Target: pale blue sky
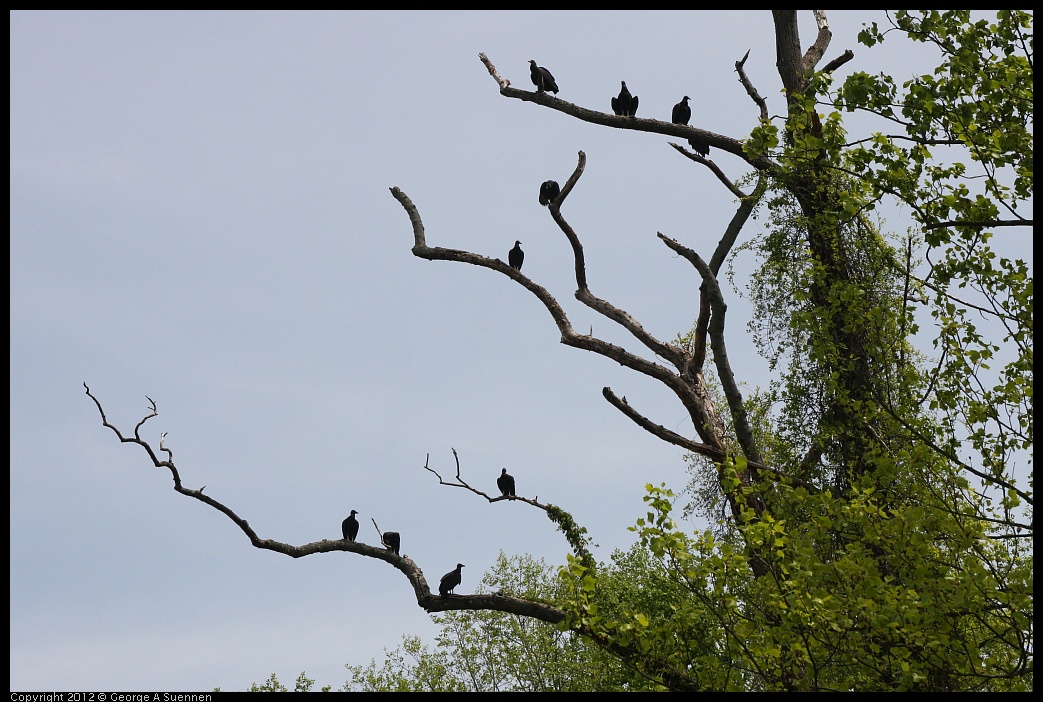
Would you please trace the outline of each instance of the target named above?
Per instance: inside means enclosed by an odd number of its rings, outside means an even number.
[[[170,476],[104,428],[81,384],[87,381],[113,421],[129,433],[155,398],[160,412],[142,431],[155,445],[164,431],[187,487],[202,487],[247,519],[261,537],[298,544],[336,537],[350,508],[360,511],[360,541],[375,542],[373,523],[402,533],[402,548],[434,583],[458,562],[466,564],[459,592],[470,592],[501,549],[563,562],[568,547],[542,512],[438,486],[423,464],[451,473],[455,446],[467,480],[492,491],[502,466],[517,477],[518,492],[563,506],[591,531],[600,557],[630,544],[646,482],[685,486],[684,453],[640,431],[600,397],[607,384],[655,422],[690,435],[684,410],[665,389],[602,358],[562,346],[549,316],[533,296],[492,270],[414,258],[409,220],[387,189],[398,185],[413,199],[425,222],[429,244],[501,257],[520,238],[526,253],[524,272],[554,292],[578,328],[642,350],[575,301],[569,245],[536,199],[542,180],[566,181],[583,149],[587,170],[563,210],[584,243],[591,290],[631,313],[661,340],[688,331],[697,312],[697,275],[655,238],[659,230],[708,256],[735,207],[713,175],[675,153],[666,137],[599,127],[501,95],[477,55],[483,51],[513,85],[529,90],[528,59],[552,69],[564,100],[607,112],[622,79],[641,100],[638,116],[668,118],[674,102],[691,95],[694,125],[740,139],[756,124],[757,109],[737,81],[733,63],[751,49],[747,71],[775,115],[782,110],[770,12],[17,12],[11,18],[11,690],[238,690],[275,672],[288,684],[303,670],[320,683],[342,684],[344,663],[364,664],[409,633],[429,637],[436,631],[402,575],[384,563],[341,552],[297,559],[255,549],[226,517],[172,491]],[[833,11],[831,58],[850,48],[857,57],[841,71],[909,71],[925,53],[865,50],[854,42],[862,23],[883,15]],[[729,352],[740,379],[754,385],[769,378],[745,331],[746,306],[733,296],[729,310]],[[745,173],[739,160],[717,152],[711,156],[735,180]],[[802,17],[805,46],[813,37],[810,11]],[[738,284],[751,262],[737,260]]]

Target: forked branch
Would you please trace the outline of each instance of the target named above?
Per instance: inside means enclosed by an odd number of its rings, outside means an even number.
[[[429,453],[425,462],[424,469],[435,475],[438,479],[440,485],[463,488],[486,499],[491,503],[506,500],[524,502],[545,511],[554,506],[540,503],[537,496],[533,498],[515,495],[504,495],[492,496],[483,491],[471,486],[462,478],[459,457],[454,447],[452,450],[456,464],[456,482],[447,481],[436,471],[429,466]]]
[[[577,298],[592,308],[620,324],[659,355],[674,364],[678,372],[632,353],[622,347],[593,336],[576,333],[561,306],[549,292],[516,269],[511,268],[498,259],[492,259],[464,251],[428,246],[422,221],[415,205],[398,187],[392,187],[390,191],[408,213],[414,232],[413,255],[430,260],[445,260],[462,262],[492,269],[505,274],[532,292],[547,307],[561,334],[561,343],[577,348],[594,352],[659,381],[672,390],[692,417],[693,423],[703,442],[723,451],[724,442],[714,410],[703,388],[698,386],[702,381],[691,370],[690,358],[681,349],[654,339],[628,314],[582,289],[577,291]],[[573,243],[574,251],[582,251],[578,238],[557,211],[554,216]],[[580,162],[575,178],[582,172],[583,157],[581,151]],[[577,269],[582,271],[582,256],[577,261]],[[556,203],[559,208],[563,198],[559,196]]]
[[[511,87],[510,81],[501,77],[497,69],[484,53],[480,53],[479,58],[497,83],[500,92],[503,96],[533,103],[555,110],[590,123],[622,129],[661,134],[687,140],[693,139],[734,155],[756,167],[763,168],[770,166],[770,160],[760,157],[751,160],[743,150],[742,144],[739,140],[692,126],[654,119],[634,117],[625,117],[585,108],[559,98],[547,92],[529,91]]]
[[[85,383],[86,394],[95,402],[104,426],[110,428],[122,442],[137,444],[143,448],[156,467],[168,468],[174,479],[174,489],[179,493],[202,502],[226,515],[244,532],[254,547],[298,558],[320,553],[339,551],[354,553],[388,563],[403,573],[413,588],[418,604],[428,612],[469,609],[474,610],[495,610],[533,618],[556,624],[564,619],[564,611],[547,604],[500,594],[450,595],[443,597],[433,594],[420,567],[406,555],[398,555],[384,546],[374,546],[344,539],[326,539],[297,546],[269,539],[261,539],[245,520],[221,502],[203,494],[203,489],[188,489],[183,486],[169,448],[162,448],[168,455],[168,460],[160,460],[148,442],[137,434],[147,420],[158,415],[156,404],[150,399],[150,412],[135,426],[135,437],[125,437],[118,428],[108,421],[100,402]],[[380,531],[374,519],[374,525],[379,535]],[[547,511],[550,506],[538,505]]]

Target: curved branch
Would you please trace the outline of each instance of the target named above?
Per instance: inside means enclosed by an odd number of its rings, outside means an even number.
[[[135,434],[134,438],[124,437],[118,428],[109,423],[99,401],[94,397],[84,381],[85,393],[94,401],[102,418],[103,426],[112,430],[122,443],[134,443],[143,447],[156,467],[166,467],[171,470],[176,488],[181,488],[180,478],[171,460],[165,461],[160,461],[148,443],[140,439],[138,432],[141,426],[149,419],[158,415],[155,402],[146,396],[150,403],[150,413],[143,418],[135,427]],[[167,453],[172,459],[172,454]]]
[[[759,93],[753,85],[746,74],[744,68],[745,63],[749,57],[750,51],[748,50],[741,60],[736,62],[735,69],[739,76],[740,82],[760,109],[760,117],[761,121],[767,121],[769,117],[766,101]]]
[[[567,238],[573,250],[577,289],[575,296],[580,302],[623,327],[654,353],[666,359],[680,370],[685,364],[687,359],[682,351],[673,345],[658,340],[645,330],[642,325],[627,312],[592,294],[587,285],[583,247],[575,231],[560,212],[560,206],[582,174],[585,167],[585,154],[580,150],[578,166],[559,196],[549,205],[550,212],[555,222]]]
[[[710,259],[709,268],[715,278],[743,227],[767,188],[768,179],[762,170],[752,196],[744,196]],[[704,368],[706,345],[711,314],[710,300],[704,284],[700,288],[700,304],[699,313],[696,321],[693,348],[690,368],[682,370],[682,374],[701,373]]]
[[[725,186],[737,197],[744,197],[744,195],[713,161],[708,158],[692,152],[680,145],[670,142],[670,146],[688,158],[709,168]]]
[[[396,187],[391,187],[390,191],[406,211],[413,228],[415,242],[412,251],[415,256],[431,260],[446,260],[462,262],[492,269],[513,279],[534,294],[547,308],[563,336],[575,334],[564,311],[549,292],[516,269],[495,258],[490,258],[460,250],[427,246],[423,224],[416,207],[404,192]]]
[[[721,463],[729,457],[727,453],[708,445],[692,441],[664,427],[653,422],[634,410],[625,399],[617,397],[609,387],[605,387],[602,394],[611,404],[622,412],[639,426],[658,438],[700,455],[704,456]],[[765,464],[752,460],[747,460],[747,464],[750,468],[771,474],[782,480],[798,487],[802,487],[811,494],[817,494],[820,490],[811,484]]]
[[[658,232],[659,237],[670,248],[691,262],[699,272],[703,280],[703,288],[709,299],[712,313],[707,331],[714,354],[714,360],[722,387],[729,404],[737,438],[745,456],[752,461],[760,463],[760,457],[746,413],[742,397],[729,362],[724,337],[724,323],[727,306],[722,295],[714,273],[695,251]]]
[[[430,260],[447,260],[467,263],[496,270],[513,279],[534,294],[549,311],[561,334],[561,343],[572,347],[594,352],[659,381],[671,389],[694,419],[693,423],[703,439],[709,443],[716,440],[707,420],[707,412],[700,399],[678,374],[665,367],[636,355],[619,346],[590,335],[579,334],[573,328],[564,311],[551,294],[519,271],[508,266],[498,259],[492,259],[465,251],[427,246],[422,222],[414,203],[398,188],[393,186],[390,191],[407,212],[413,225],[415,244],[412,251],[416,256]],[[663,344],[664,357],[668,358],[679,353]],[[653,343],[660,343],[650,337],[646,332],[645,337]]]
[[[453,452],[456,465],[456,482],[447,482],[425,462],[424,468],[439,478],[439,484],[454,487],[460,487],[485,498],[491,503],[504,500],[520,501],[543,510],[547,516],[564,535],[578,558],[591,569],[595,568],[596,562],[592,555],[587,548],[590,540],[586,535],[586,529],[578,525],[569,513],[554,505],[538,502],[538,497],[532,499],[515,495],[492,497],[482,491],[472,487],[464,481],[461,474],[459,457],[454,447]]]
[[[355,553],[387,562],[404,574],[412,586],[419,606],[429,613],[456,610],[478,610],[497,611],[526,617],[558,625],[566,619],[566,612],[548,603],[515,597],[505,593],[460,595],[450,594],[443,596],[433,595],[421,569],[407,556],[400,556],[384,547],[377,547],[344,539],[332,540],[327,539],[298,546],[258,538],[246,522],[221,503],[203,495],[201,490],[189,490],[181,487],[180,479],[172,460],[160,461],[148,443],[137,435],[133,438],[124,437],[118,428],[108,422],[101,404],[84,383],[86,394],[95,402],[104,426],[111,429],[122,442],[139,444],[147,453],[155,466],[168,468],[175,477],[175,489],[182,494],[198,499],[226,514],[245,532],[255,547],[273,551],[297,558],[319,553],[342,551]],[[625,660],[639,656],[637,651],[607,638],[579,622],[568,627],[572,631],[586,637]],[[584,530],[577,528],[568,515],[558,509],[548,505],[548,513],[571,540],[582,543]],[[690,687],[695,683],[684,674],[674,671],[668,661],[655,661],[654,670],[675,686]],[[136,426],[136,431],[150,418],[158,414],[154,402],[150,399],[150,412]],[[583,549],[584,560],[593,566],[593,558]]]
[[[564,200],[574,187],[585,168],[586,159],[584,151],[579,151],[578,156],[578,165],[557,198],[549,204],[549,209],[553,219],[566,236],[573,250],[576,282],[579,290],[587,290],[585,271],[585,259],[582,245],[574,231],[568,224],[560,213],[560,207]]]
[[[438,479],[440,485],[463,488],[486,499],[490,503],[507,500],[524,502],[545,511],[547,511],[555,506],[539,503],[538,496],[531,498],[514,495],[505,495],[491,496],[485,492],[471,486],[462,479],[459,459],[456,449],[451,448],[456,462],[456,482],[448,482],[436,471],[429,467],[429,453],[425,462],[424,469],[434,474]]]
[[[813,71],[828,47],[832,36],[824,10],[812,10],[818,29],[818,33],[815,40],[805,53],[802,59],[802,71],[806,75]]]
[[[639,426],[656,437],[692,452],[720,461],[726,458],[725,452],[713,446],[693,441],[651,421],[633,409],[625,399],[617,397],[607,385],[602,392],[606,400]]]
[[[667,135],[687,140],[692,139],[703,142],[713,147],[732,154],[758,168],[766,168],[771,166],[770,160],[762,156],[752,160],[744,151],[742,144],[739,140],[695,127],[654,119],[618,116],[584,108],[566,101],[546,92],[528,91],[510,87],[510,81],[500,77],[495,67],[484,54],[480,52],[479,57],[497,82],[501,95],[508,97],[538,104],[590,123],[617,128]]]
[[[768,184],[768,178],[764,172],[759,172],[758,181],[751,195],[743,195],[739,206],[730,221],[710,260],[709,265],[711,272],[716,277],[727,256],[730,252],[740,232],[753,212],[767,188]]]
[[[168,468],[174,477],[175,491],[211,506],[229,517],[246,535],[254,547],[297,558],[323,553],[341,551],[354,553],[386,562],[404,574],[412,586],[419,605],[429,612],[445,611],[456,609],[490,609],[534,618],[551,623],[559,623],[565,616],[565,612],[545,603],[500,595],[433,595],[420,567],[406,555],[398,555],[384,546],[374,546],[356,541],[326,539],[297,546],[269,539],[261,539],[247,522],[226,505],[202,493],[202,489],[196,490],[184,488],[172,460],[160,461],[146,440],[124,437],[117,427],[108,422],[101,404],[84,382],[86,393],[96,404],[104,426],[110,428],[119,438],[121,442],[137,444],[145,450],[155,466]],[[138,428],[148,419],[157,415],[155,403],[150,400],[151,412],[137,424]],[[557,509],[552,506],[538,505],[549,512]]]
[[[841,55],[835,58],[828,63],[821,69],[823,73],[831,73],[833,72],[842,65],[848,62],[854,58],[854,54],[852,50],[846,49]]]

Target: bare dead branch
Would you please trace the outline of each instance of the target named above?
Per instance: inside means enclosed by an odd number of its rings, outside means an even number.
[[[384,544],[383,533],[376,521],[375,518],[371,517],[371,520],[373,524],[378,536],[378,540],[379,540],[383,548],[387,548],[386,544]]]
[[[143,447],[156,467],[166,467],[172,471],[176,489],[181,487],[181,480],[171,461],[160,461],[147,442],[141,440],[138,432],[141,426],[149,419],[158,415],[154,402],[150,401],[151,412],[142,419],[135,427],[135,434],[133,438],[123,436],[119,429],[110,423],[107,419],[100,403],[92,394],[87,384],[83,383],[87,394],[95,403],[99,411],[104,426],[112,430],[122,443],[134,443]]]
[[[711,446],[692,441],[664,427],[653,422],[634,410],[625,399],[617,397],[609,387],[605,387],[602,394],[611,404],[622,412],[636,424],[658,438],[715,461],[721,462],[729,458],[728,454]],[[748,466],[758,471],[769,473],[779,479],[793,485],[804,488],[810,493],[818,493],[818,488],[802,480],[793,477],[784,472],[757,461],[747,460]]]
[[[553,624],[561,622],[565,617],[564,611],[545,603],[519,598],[497,592],[496,594],[449,595],[444,597],[432,596],[422,605],[428,613],[463,610],[490,610],[508,613],[535,619]]]
[[[575,231],[560,212],[560,206],[582,174],[586,163],[585,154],[580,150],[578,165],[562,192],[549,208],[553,219],[567,238],[573,250],[577,290],[574,296],[582,303],[625,328],[639,341],[656,354],[668,360],[679,369],[685,364],[686,360],[681,350],[674,346],[656,339],[644,329],[642,325],[627,312],[592,294],[588,288],[585,273],[585,262],[582,243]]]
[[[480,54],[481,60],[497,82],[501,95],[508,97],[538,104],[593,124],[612,127],[667,135],[686,140],[695,139],[718,149],[732,154],[758,168],[767,168],[771,166],[771,161],[764,156],[752,160],[744,153],[741,142],[733,138],[691,126],[653,119],[617,116],[613,114],[587,109],[561,99],[552,94],[544,92],[520,90],[509,86],[510,82],[500,77],[492,63],[484,54]]]
[[[828,24],[828,21],[824,10],[812,10],[818,27],[818,33],[816,39],[803,56],[802,63],[802,71],[806,75],[813,71],[827,49],[831,40],[832,34]]]
[[[463,488],[484,498],[491,503],[507,500],[523,502],[546,511],[554,505],[539,503],[538,496],[532,498],[516,495],[502,495],[492,496],[485,492],[470,485],[461,477],[460,464],[457,452],[454,447],[452,451],[456,462],[456,482],[445,481],[440,474],[429,466],[429,453],[428,458],[425,462],[424,469],[435,475],[438,479],[440,485]]]
[[[433,596],[422,570],[406,555],[399,556],[384,546],[375,546],[343,539],[326,539],[297,546],[269,539],[261,539],[246,521],[221,502],[202,494],[202,490],[191,490],[183,487],[177,470],[172,461],[160,461],[147,441],[137,438],[124,437],[117,427],[108,422],[100,401],[91,393],[85,382],[86,394],[95,402],[104,426],[110,428],[122,442],[137,444],[145,450],[155,466],[168,468],[174,476],[176,491],[210,506],[226,515],[245,533],[254,547],[280,553],[294,558],[339,551],[354,553],[386,562],[404,574],[412,586],[419,605],[429,612],[444,611],[452,609],[488,609],[526,616],[552,623],[560,622],[564,617],[563,611],[545,603],[504,596],[478,595],[455,595],[448,597]],[[150,400],[151,412],[145,419],[158,415],[155,403]],[[373,523],[378,535],[383,535],[375,519]],[[537,505],[546,510],[549,506]],[[521,500],[532,503],[526,498]]]
[[[416,256],[430,260],[445,260],[462,262],[496,270],[513,279],[534,294],[545,306],[557,325],[563,344],[596,353],[662,382],[673,391],[693,418],[693,422],[705,442],[717,444],[720,440],[708,419],[700,394],[674,372],[665,367],[636,355],[619,346],[590,335],[581,335],[574,330],[564,311],[551,294],[519,271],[508,266],[498,259],[492,259],[465,251],[426,246],[422,221],[415,205],[398,187],[392,187],[391,192],[407,212],[413,226],[415,243],[412,251]],[[679,350],[656,341],[646,334],[644,338],[654,345],[660,343],[664,358],[678,358]],[[631,332],[643,333],[636,325],[631,325]],[[590,303],[598,304],[597,299],[591,296]]]
[[[691,160],[703,165],[710,169],[719,180],[735,195],[740,198],[745,196],[712,160],[693,152],[678,144],[671,142],[669,145]]]
[[[345,551],[384,561],[402,572],[413,587],[418,604],[429,613],[454,610],[479,610],[498,611],[539,620],[558,625],[567,616],[564,611],[548,603],[515,597],[505,593],[433,596],[421,568],[407,556],[399,556],[389,549],[343,539],[319,541],[296,546],[257,537],[246,521],[240,518],[231,510],[219,502],[203,495],[199,491],[182,488],[175,468],[171,461],[159,461],[148,443],[138,437],[132,438],[124,437],[118,428],[108,422],[101,404],[84,383],[87,394],[96,404],[104,426],[109,427],[122,442],[139,444],[145,450],[157,467],[167,467],[175,476],[176,490],[182,494],[195,498],[219,510],[235,522],[249,537],[253,546],[297,558],[320,553]],[[593,559],[584,547],[583,530],[575,527],[567,513],[548,505],[548,514],[558,525],[583,561],[593,564]],[[620,645],[579,622],[569,629],[586,637],[625,660],[637,656],[637,651]],[[678,689],[694,689],[697,682],[674,670],[669,661],[653,661],[649,667]],[[152,413],[148,418],[157,414],[152,402]],[[380,530],[374,518],[373,523],[379,534]]]
[[[769,117],[766,101],[759,93],[753,85],[746,74],[744,68],[745,63],[750,55],[749,49],[741,60],[735,63],[735,69],[739,76],[740,83],[741,83],[760,110],[760,117],[761,121],[767,121]]]
[[[577,165],[572,174],[561,188],[559,195],[549,203],[549,208],[551,212],[560,211],[560,207],[571,192],[584,172],[586,163],[586,158],[585,154],[582,150],[578,152],[578,158]]]
[[[739,206],[730,221],[723,235],[710,259],[709,266],[712,273],[716,277],[727,256],[730,252],[741,231],[767,189],[769,178],[764,172],[759,172],[757,183],[752,194],[742,197]]]
[[[825,73],[831,73],[844,64],[853,59],[854,55],[853,50],[847,49],[839,56],[835,58],[825,65],[821,70]]]
[[[724,325],[727,306],[714,273],[695,251],[658,232],[659,238],[669,247],[691,262],[701,275],[703,282],[701,289],[710,301],[711,317],[707,329],[719,378],[729,405],[737,438],[745,456],[752,462],[760,463],[761,460],[745,410],[742,397],[729,362],[724,337]]]
[[[500,76],[496,68],[489,60],[484,53],[479,52],[479,57],[480,59],[486,67],[490,74],[497,82],[500,87],[501,91],[509,86],[510,82]]]
[[[575,232],[560,213],[560,206],[565,198],[575,185],[585,168],[586,158],[584,152],[580,151],[576,170],[567,182],[565,188],[548,208],[554,220],[566,236],[573,250],[576,282],[579,290],[586,290],[587,286],[585,271],[585,261],[582,244]]]
[[[710,445],[693,441],[649,420],[638,412],[624,399],[618,398],[610,388],[606,386],[602,392],[606,400],[639,426],[656,437],[690,451],[718,461],[723,460],[726,456],[724,452]]]

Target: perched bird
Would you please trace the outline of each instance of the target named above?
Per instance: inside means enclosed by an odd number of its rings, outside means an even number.
[[[466,566],[458,563],[455,569],[444,575],[441,579],[439,586],[439,594],[444,597],[448,594],[452,593],[453,589],[461,583],[462,577],[461,569]]]
[[[497,480],[497,485],[503,496],[515,496],[515,481],[514,477],[508,474],[505,468],[502,471],[501,475]]]
[[[554,78],[547,68],[538,66],[534,60],[530,60],[530,77],[538,92],[549,92],[558,93],[558,88]]]
[[[382,536],[382,542],[387,548],[393,551],[396,555],[400,555],[400,534],[397,532],[384,532]]]
[[[639,97],[631,95],[626,85],[625,81],[621,81],[621,90],[617,97],[612,98],[611,103],[614,113],[619,116],[635,116],[638,107]]]
[[[553,180],[547,180],[541,184],[539,199],[541,205],[548,206],[551,202],[557,198],[560,193],[560,188],[557,182]]]
[[[342,522],[342,531],[344,540],[355,542],[359,529],[359,523],[355,516],[358,512],[355,510],[351,510],[350,516]]]
[[[508,262],[511,267],[517,270],[521,269],[524,258],[524,253],[520,247],[520,241],[516,241],[515,246],[509,251],[508,258]]]
[[[681,101],[673,106],[671,120],[673,123],[687,125],[691,117],[691,109],[688,104],[689,96],[684,96]],[[709,150],[709,145],[699,140],[693,138],[689,140],[689,144],[692,150],[704,157],[708,156]]]
[[[709,153],[709,145],[699,140],[693,138],[689,140],[689,144],[693,151],[704,157],[707,157]]]
[[[691,115],[691,108],[688,104],[690,98],[686,94],[681,101],[673,106],[671,121],[677,124],[688,125]]]

